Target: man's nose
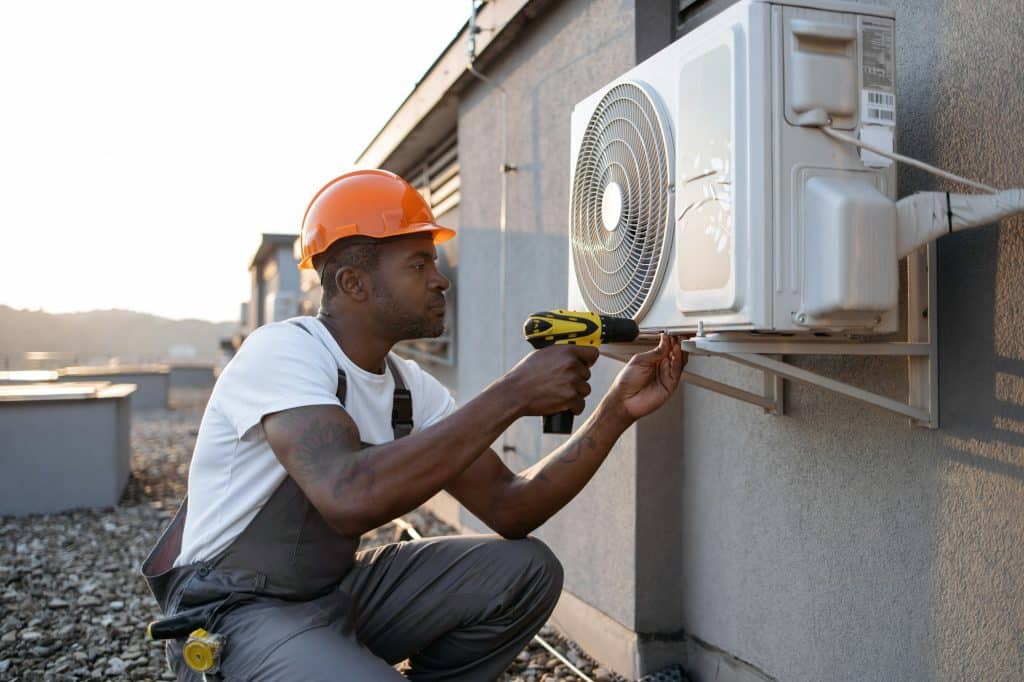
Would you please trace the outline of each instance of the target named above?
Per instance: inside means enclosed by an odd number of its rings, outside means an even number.
[[[442,273],[440,271],[436,271],[436,276],[434,284],[435,287],[441,289],[439,290],[445,291],[450,288],[451,284],[450,280]]]

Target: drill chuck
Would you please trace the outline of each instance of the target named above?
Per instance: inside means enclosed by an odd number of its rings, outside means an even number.
[[[627,318],[619,318],[607,316],[600,316],[601,319],[602,331],[601,343],[626,343],[634,341],[639,336],[639,329],[637,324],[633,319]]]

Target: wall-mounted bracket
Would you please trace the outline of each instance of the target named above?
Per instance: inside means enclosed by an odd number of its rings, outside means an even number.
[[[813,337],[755,337],[748,335],[717,334],[694,337],[683,342],[683,349],[690,354],[722,358],[762,371],[764,375],[764,387],[761,393],[752,392],[687,371],[682,374],[684,382],[762,407],[767,412],[778,415],[784,414],[783,383],[786,379],[822,388],[908,417],[914,427],[938,428],[938,414],[934,248],[930,245],[910,255],[907,260],[908,286],[907,323],[907,342],[863,342],[847,340],[829,340]],[[908,397],[906,402],[895,400],[787,363],[782,357],[789,355],[848,355],[905,356],[908,360]],[[602,347],[602,353],[624,360],[622,347]],[[647,345],[653,347],[654,342],[647,338]]]

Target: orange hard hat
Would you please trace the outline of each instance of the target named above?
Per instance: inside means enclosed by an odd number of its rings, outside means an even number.
[[[396,174],[382,170],[358,170],[341,175],[327,184],[316,194],[306,210],[301,231],[301,255],[300,268],[313,269],[312,258],[328,249],[330,245],[339,239],[359,235],[378,239],[416,233],[432,233],[435,245],[455,237],[454,230],[436,224],[434,216],[428,203],[410,184]]]

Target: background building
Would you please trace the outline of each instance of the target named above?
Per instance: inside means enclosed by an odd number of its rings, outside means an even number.
[[[300,296],[299,273],[296,266],[297,262],[293,254],[293,245],[296,239],[296,234],[282,234],[264,233],[250,265],[251,294],[242,331],[246,335],[264,324],[289,318],[299,314]]]
[[[565,594],[554,616],[558,625],[606,664],[629,677],[682,661],[698,680],[1021,679],[1024,675],[1024,297],[1024,225],[1019,217],[996,226],[944,238],[938,245],[939,430],[909,429],[906,420],[819,390],[787,384],[783,418],[687,385],[671,403],[627,432],[589,487],[539,532],[566,564]],[[518,330],[527,313],[566,304],[570,113],[574,104],[725,7],[730,0],[499,0],[480,7],[474,67],[485,79],[467,71],[467,30],[458,35],[359,158],[360,166],[388,168],[414,181],[428,196],[443,187],[452,190],[436,203],[441,221],[460,230],[449,257],[455,269],[455,318],[440,376],[465,401],[529,351]],[[1024,5],[943,0],[896,0],[882,3],[897,10],[898,148],[931,163],[1004,187],[1024,186],[1024,47]],[[801,366],[895,397],[906,396],[906,361],[901,358],[800,359]],[[538,420],[521,420],[498,445],[502,457],[515,470],[533,464],[561,440],[541,435]],[[713,359],[693,358],[693,370],[740,385],[756,385],[761,375]],[[466,529],[480,528],[479,522],[443,493],[430,503],[435,512]],[[900,168],[900,194],[951,187],[917,171]],[[595,397],[605,390],[620,365],[604,358],[593,375]],[[503,205],[508,261],[504,274],[499,261]]]

